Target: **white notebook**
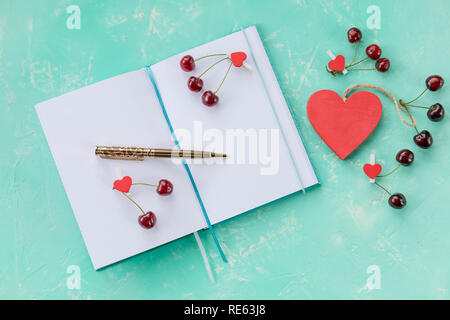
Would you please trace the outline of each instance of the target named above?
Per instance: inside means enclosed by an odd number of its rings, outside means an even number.
[[[169,159],[148,159],[141,161],[105,160],[96,156],[93,151],[97,145],[175,148],[175,144],[154,87],[145,68],[99,82],[38,104],[36,109],[65,189],[95,269],[100,268],[187,235],[207,227],[198,199],[184,166]],[[225,161],[215,160],[188,164],[211,223],[215,224],[314,185],[318,182],[257,30],[254,26],[187,51],[155,64],[150,67],[168,118],[183,149],[207,150],[228,153]],[[252,71],[233,67],[219,92],[220,102],[211,108],[201,104],[201,94],[187,90],[187,79],[210,65],[214,60],[203,59],[197,63],[196,72],[186,73],[180,69],[179,60],[187,54],[197,57],[220,52],[229,52],[244,51]],[[130,194],[143,208],[153,211],[157,216],[157,223],[153,229],[145,230],[136,222],[140,211],[116,190],[112,190],[117,168],[136,182],[156,183],[163,177],[173,182],[174,190],[170,196],[160,197],[153,189],[131,189]],[[220,63],[203,77],[205,89],[215,89],[225,74],[228,64]],[[237,142],[227,144],[227,139],[239,132],[248,134],[243,147]],[[256,133],[258,155],[256,161],[250,154],[255,146],[252,133]]]

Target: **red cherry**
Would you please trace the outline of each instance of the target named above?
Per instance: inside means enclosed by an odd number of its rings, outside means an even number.
[[[168,195],[172,193],[173,189],[173,185],[170,181],[165,179],[161,179],[158,184],[157,190],[156,190],[159,195]]]
[[[352,43],[359,41],[362,37],[362,33],[361,32],[358,28],[354,27],[353,27],[348,30],[347,34],[349,42]]]
[[[440,121],[444,118],[445,112],[444,108],[443,107],[440,103],[435,103],[435,104],[431,106],[427,113],[428,118],[432,121],[436,122]]]
[[[194,70],[195,66],[194,58],[192,56],[188,55],[185,55],[180,61],[180,65],[181,69],[187,72]]]
[[[431,75],[433,76],[429,76],[426,80],[426,84],[427,88],[431,91],[436,91],[440,89],[444,84],[444,80],[441,76],[437,75]]]
[[[391,195],[389,199],[388,200],[389,205],[394,208],[396,209],[400,209],[404,207],[407,204],[406,199],[404,195],[400,193],[396,193],[396,194]]]
[[[203,80],[200,78],[194,77],[196,76],[191,76],[188,80],[188,87],[191,91],[198,92],[202,90],[203,86]]]
[[[429,131],[425,130],[422,130],[422,131],[413,137],[413,142],[414,140],[415,144],[424,149],[430,148],[433,142],[433,139]]]
[[[397,153],[396,158],[397,161],[404,166],[408,166],[412,164],[414,160],[414,153],[411,151],[407,149],[403,149]]]
[[[157,220],[155,214],[152,212],[150,211],[145,214],[139,216],[138,221],[141,226],[146,229],[149,229],[155,226]]]
[[[379,46],[375,44],[370,44],[366,49],[366,53],[369,57],[369,58],[373,60],[377,60],[381,55],[382,52],[380,47]]]
[[[390,67],[390,61],[386,58],[382,58],[378,60],[377,61],[375,65],[376,69],[381,72],[386,72]]]
[[[217,104],[219,100],[219,97],[211,91],[205,91],[202,96],[202,100],[203,104],[209,107],[211,107]]]

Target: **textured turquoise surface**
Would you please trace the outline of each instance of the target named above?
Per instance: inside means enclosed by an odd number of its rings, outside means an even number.
[[[399,98],[410,99],[421,90],[428,75],[438,73],[450,81],[448,58],[450,54],[450,1],[196,1],[2,1],[0,5],[0,211],[0,298],[78,299],[160,298],[267,298],[282,299],[343,298],[356,299],[391,298],[449,298],[450,280],[450,223],[449,148],[450,126],[449,118],[440,123],[430,123],[422,110],[415,110],[419,129],[429,129],[436,140],[430,150],[420,150],[411,142],[414,130],[401,124],[391,102],[380,94],[385,109],[381,122],[371,137],[345,161],[339,160],[318,137],[307,120],[305,107],[308,97],[318,89],[331,89],[341,93],[353,83],[369,83],[382,86]],[[189,236],[97,272],[93,270],[81,236],[34,109],[36,103],[97,81],[144,66],[251,24],[257,24],[283,89],[292,107],[322,186],[265,207],[218,225],[216,230],[229,260],[228,265],[222,262],[208,233],[201,232],[217,281],[216,285],[210,284],[193,236]],[[378,42],[393,65],[388,73],[355,72],[335,79],[324,71],[328,49],[351,58],[354,48],[346,41],[346,30],[353,25],[360,26],[365,44]],[[394,166],[394,154],[404,146],[416,152],[416,163],[382,182],[391,190],[403,192],[408,198],[408,207],[400,212],[391,209],[383,192],[367,182],[361,169],[373,149],[386,168]],[[450,94],[448,82],[441,91],[427,94],[419,101],[427,105],[438,101],[448,107]],[[74,3],[81,8],[81,29],[68,29],[66,8]],[[67,267],[77,265],[81,271],[81,289],[69,289]],[[381,29],[369,29],[367,7],[377,5],[380,9]],[[366,285],[369,265],[379,267],[381,286],[374,288]]]

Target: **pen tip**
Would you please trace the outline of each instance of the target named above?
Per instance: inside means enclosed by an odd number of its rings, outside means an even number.
[[[211,156],[214,157],[219,157],[226,158],[227,156],[226,154],[216,153],[212,152],[214,153],[211,153]]]

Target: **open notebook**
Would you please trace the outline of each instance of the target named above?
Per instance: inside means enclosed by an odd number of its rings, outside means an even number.
[[[38,104],[36,109],[68,197],[94,266],[97,269],[166,243],[207,227],[201,207],[185,167],[167,159],[147,159],[143,161],[104,160],[94,155],[95,145],[105,145],[176,148],[168,124],[169,119],[182,148],[225,152],[229,155],[226,161],[188,164],[210,221],[215,224],[318,183],[317,179],[259,36],[257,29],[253,26],[187,51],[151,66],[149,72],[145,68],[108,79]],[[189,91],[186,84],[191,73],[183,72],[179,66],[180,58],[187,54],[197,57],[220,52],[229,52],[242,51],[247,53],[247,63],[252,67],[251,71],[233,67],[219,92],[220,100],[216,107],[208,108],[201,103],[201,94]],[[156,213],[158,221],[155,227],[149,230],[142,229],[137,223],[138,211],[123,195],[112,189],[116,167],[135,181],[151,183],[165,177],[174,184],[174,192],[168,197],[160,197],[152,190],[142,188],[131,191],[133,198],[144,208]],[[231,147],[226,138],[239,131],[257,133],[259,153],[272,156],[271,162],[264,157],[249,161],[248,148]],[[204,77],[205,87],[214,89],[224,76],[228,65],[222,62]],[[210,63],[205,59],[197,63],[197,71],[204,70]],[[157,89],[164,106],[159,103]],[[222,134],[223,143],[217,142]],[[151,73],[154,83],[148,78]],[[185,133],[191,134],[190,140]]]

